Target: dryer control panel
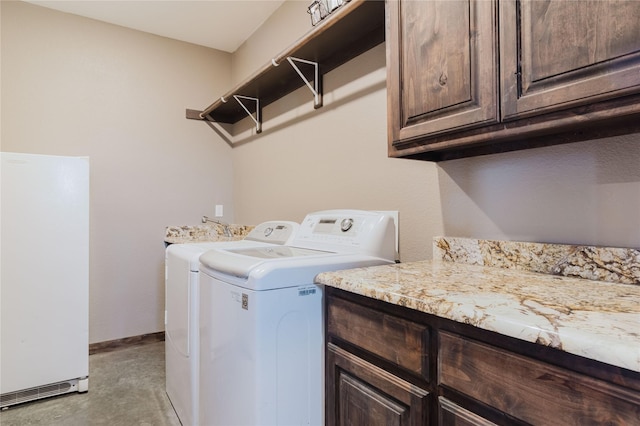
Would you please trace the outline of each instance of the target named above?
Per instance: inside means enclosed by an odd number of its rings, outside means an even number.
[[[285,245],[290,243],[293,239],[299,227],[298,223],[287,221],[267,221],[256,226],[245,238],[245,240],[256,241]]]

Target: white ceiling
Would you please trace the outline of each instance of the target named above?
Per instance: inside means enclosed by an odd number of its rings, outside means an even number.
[[[33,4],[130,28],[166,37],[213,48],[228,52],[234,52],[285,0],[72,0],[24,0]]]

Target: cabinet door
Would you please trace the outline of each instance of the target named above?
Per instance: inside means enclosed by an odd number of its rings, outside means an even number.
[[[640,3],[636,0],[593,0],[571,1],[507,0],[500,2],[500,40],[502,107],[503,119],[525,117],[592,103],[640,92]]]
[[[495,1],[480,0],[409,1],[387,1],[386,18],[388,90],[389,139],[393,145],[401,145],[401,142],[495,122],[498,118],[497,107],[497,71],[495,17]]]
[[[326,425],[331,426],[337,425],[398,426],[415,426],[429,424],[428,415],[428,392],[393,375],[374,365],[365,361],[335,345],[328,343],[327,354]]]
[[[440,385],[465,395],[529,424],[550,425],[637,425],[640,418],[640,393],[618,386],[476,341],[446,332],[439,332],[438,381]]]
[[[496,426],[495,423],[483,418],[478,415],[463,408],[443,397],[439,397],[438,402],[438,424],[441,426]]]

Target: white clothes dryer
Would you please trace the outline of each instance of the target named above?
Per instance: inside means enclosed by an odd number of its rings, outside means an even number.
[[[175,244],[169,245],[166,250],[165,263],[165,349],[166,371],[166,392],[182,424],[188,426],[200,424],[198,419],[199,363],[199,259],[201,254],[214,248],[267,247],[290,243],[298,228],[298,223],[287,221],[269,221],[256,226],[243,240],[218,242]]]
[[[324,372],[323,289],[313,281],[319,272],[392,263],[395,258],[395,228],[392,217],[384,214],[354,210],[335,210],[308,214],[290,245],[263,247],[210,250],[200,257],[201,308],[200,351],[200,422],[208,426],[254,425],[324,425]]]

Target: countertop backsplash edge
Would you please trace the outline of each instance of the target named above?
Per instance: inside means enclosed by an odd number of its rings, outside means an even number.
[[[487,240],[457,237],[433,237],[433,255],[435,261],[445,261],[527,271],[569,277],[624,284],[640,285],[640,250],[632,248],[622,248],[578,245],[509,241]]]

